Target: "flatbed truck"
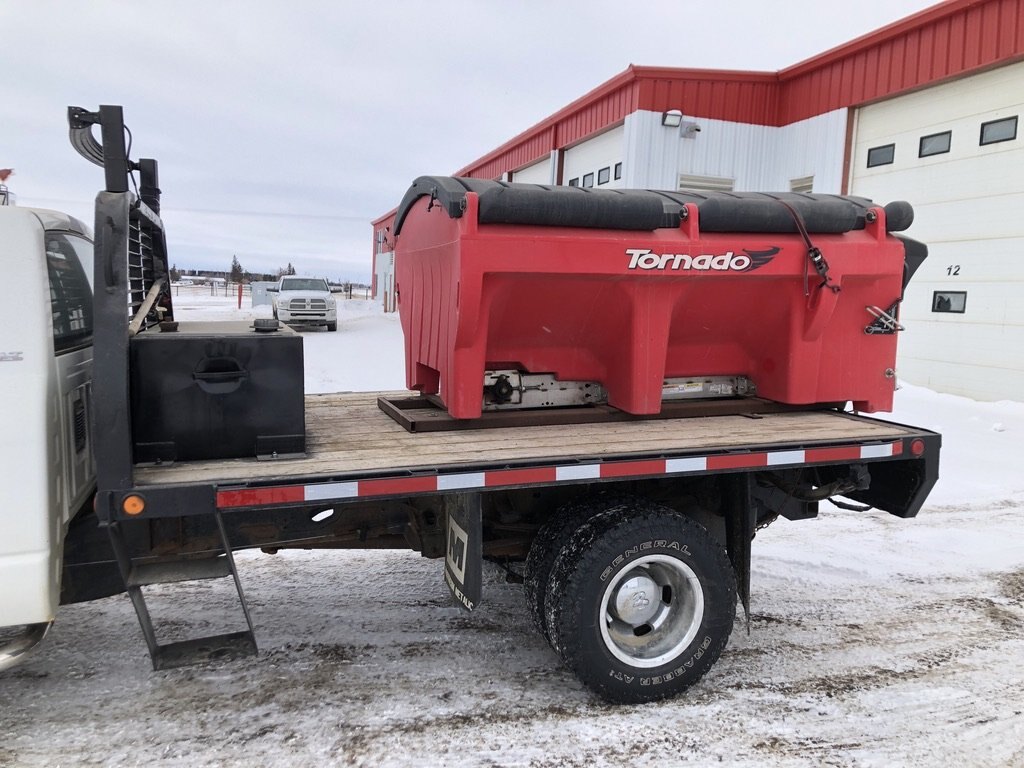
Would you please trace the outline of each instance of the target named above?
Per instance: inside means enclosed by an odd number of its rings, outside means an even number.
[[[60,605],[128,592],[156,670],[257,649],[255,633],[232,553],[247,548],[408,548],[443,562],[443,578],[458,603],[472,611],[482,601],[482,561],[500,562],[524,581],[531,618],[562,660],[591,690],[611,702],[638,703],[673,696],[699,680],[721,654],[732,630],[738,602],[749,612],[751,547],[756,530],[780,516],[793,520],[815,517],[823,500],[839,497],[904,518],[916,516],[937,478],[941,436],[928,430],[861,416],[838,407],[794,408],[748,399],[739,410],[720,403],[690,404],[655,418],[589,415],[583,423],[517,421],[504,413],[496,426],[452,429],[434,403],[413,393],[348,393],[303,396],[304,444],[291,451],[279,444],[256,456],[182,460],[142,452],[137,436],[155,413],[139,406],[139,381],[159,380],[160,370],[141,375],[132,345],[174,324],[156,161],[127,158],[121,107],[105,106],[94,112],[69,108],[72,142],[80,152],[105,168],[106,185],[96,198],[95,236],[68,216],[25,208],[0,207],[0,237],[18,251],[6,272],[34,288],[2,308],[0,374],[5,386],[3,442],[9,479],[0,486],[0,627],[23,627],[0,651],[0,669],[17,664],[41,639]],[[162,642],[144,598],[147,585],[231,576],[247,630],[171,643]],[[205,384],[220,387],[232,372],[213,371]],[[386,413],[398,407],[415,427]],[[139,175],[138,193],[129,188],[134,173]]]

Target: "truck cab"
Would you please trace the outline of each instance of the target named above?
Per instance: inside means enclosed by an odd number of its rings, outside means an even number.
[[[328,331],[336,331],[337,326],[336,302],[325,279],[319,278],[283,276],[276,287],[268,289],[273,295],[273,313],[275,318],[286,324],[295,326],[308,325],[325,326]]]
[[[0,386],[5,395],[0,401],[0,457],[8,480],[0,485],[0,628],[24,627],[23,632],[7,643],[0,642],[0,669],[12,664],[42,636],[54,618],[59,602],[64,539],[70,520],[89,503],[95,487],[90,414],[93,351],[92,236],[86,225],[70,216],[54,211],[2,205],[0,209],[0,242],[4,243],[6,289],[0,308]]]

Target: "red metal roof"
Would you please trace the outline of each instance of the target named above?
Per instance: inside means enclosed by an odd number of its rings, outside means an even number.
[[[454,175],[496,179],[504,171],[520,168],[543,157],[552,150],[569,146],[623,121],[626,116],[640,109],[662,111],[687,105],[685,113],[702,117],[747,122],[767,122],[773,113],[777,94],[777,75],[769,73],[659,68],[630,65],[628,69],[458,172]],[[699,106],[703,111],[697,111],[690,105]]]
[[[555,148],[563,148],[617,124],[633,111],[682,109],[687,116],[768,125],[784,125],[843,107],[852,107],[1024,58],[1024,0],[949,0],[775,73],[632,66],[526,131],[458,171],[457,175],[491,178],[537,161]]]
[[[857,106],[925,86],[1024,58],[1024,0],[950,0],[901,20],[779,72],[782,88],[774,124],[783,125],[842,107]]]
[[[738,122],[772,124],[778,98],[779,84],[776,73],[715,70],[703,70],[639,67],[631,67],[639,95],[638,108],[659,112],[671,109],[682,109],[687,115]]]
[[[1024,58],[1024,0],[948,0],[778,72],[758,72],[629,66],[626,70],[459,171],[455,174],[489,179],[536,162],[558,148],[564,148],[618,124],[634,111],[681,109],[687,116],[768,125],[784,125],[843,107],[853,107]],[[393,211],[374,221],[375,228],[390,221]]]

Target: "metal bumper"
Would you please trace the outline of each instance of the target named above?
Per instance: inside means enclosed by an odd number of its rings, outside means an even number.
[[[23,632],[6,643],[0,646],[0,672],[12,667],[23,661],[44,638],[52,625],[52,622],[41,623],[28,625]]]
[[[336,317],[332,317],[327,311],[291,311],[278,309],[278,318],[281,322],[291,324],[325,324],[329,322],[335,322]]]

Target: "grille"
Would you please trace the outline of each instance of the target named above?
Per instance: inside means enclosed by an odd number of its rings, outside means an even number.
[[[681,190],[688,190],[717,192],[721,191],[730,192],[734,189],[735,179],[718,177],[694,175],[680,174],[678,188]]]
[[[74,438],[75,449],[76,453],[80,453],[86,448],[86,438],[87,434],[86,427],[86,412],[85,405],[82,399],[76,399],[73,404]]]
[[[294,311],[324,311],[328,308],[325,299],[292,299],[289,303],[289,310]]]

